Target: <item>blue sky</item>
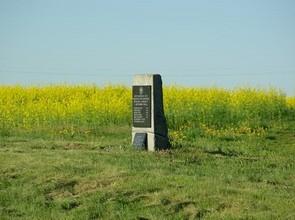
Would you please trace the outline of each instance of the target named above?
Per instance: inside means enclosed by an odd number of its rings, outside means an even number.
[[[139,73],[161,73],[165,84],[175,84],[189,86],[217,86],[231,88],[242,86],[254,86],[263,87],[274,86],[282,89],[290,95],[295,95],[295,1],[289,0],[267,0],[187,1],[162,1],[158,0],[140,1],[98,1],[52,0],[48,1],[36,0],[0,0],[0,84],[17,84],[88,83],[102,85],[109,83],[121,83],[130,85],[132,81],[132,75]]]

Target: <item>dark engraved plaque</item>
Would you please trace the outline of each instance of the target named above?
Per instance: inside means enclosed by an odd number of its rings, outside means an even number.
[[[145,127],[150,128],[151,126],[151,86],[133,86],[133,92],[132,90],[133,98],[133,126],[136,127]]]
[[[134,137],[133,144],[133,146],[137,149],[145,150],[147,147],[147,134],[145,133],[136,133]]]

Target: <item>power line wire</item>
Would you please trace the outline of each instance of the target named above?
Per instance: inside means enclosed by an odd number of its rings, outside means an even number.
[[[111,73],[108,71],[94,71],[97,73],[83,72],[66,72],[44,71],[36,71],[16,70],[0,70],[0,73],[10,73],[20,75],[34,75],[47,74],[59,76],[76,76],[97,77],[101,76],[122,77],[133,76],[134,74],[127,73],[121,74],[115,74]],[[202,74],[189,74],[185,73],[173,74],[168,74],[162,73],[163,76],[168,77],[185,77],[192,78],[203,77],[234,76],[259,76],[280,75],[291,75],[295,76],[295,71],[287,71],[289,72],[283,71],[281,72],[277,71],[273,72],[268,71],[266,72],[262,72],[240,73],[214,73],[214,72]],[[126,71],[121,71],[124,72]],[[158,71],[161,72],[163,71]]]

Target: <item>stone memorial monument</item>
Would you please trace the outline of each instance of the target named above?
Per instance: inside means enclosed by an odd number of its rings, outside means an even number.
[[[132,118],[133,122],[132,127],[132,143],[136,149],[145,149],[151,151],[166,149],[170,147],[168,136],[168,131],[165,116],[164,117],[163,101],[162,82],[160,74],[144,74],[140,75],[135,75],[133,80],[132,93]]]

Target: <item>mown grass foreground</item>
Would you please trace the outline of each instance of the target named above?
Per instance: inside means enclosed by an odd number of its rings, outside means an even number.
[[[164,89],[165,107],[172,147],[170,151],[150,152],[134,150],[130,144],[131,138],[131,95],[129,87],[111,86],[102,88],[92,87],[53,86],[49,87],[0,87],[0,219],[169,219],[295,219],[295,213],[295,101],[294,97],[287,97],[279,91],[250,89],[225,90],[216,88],[206,89],[172,87]]]
[[[249,136],[244,136],[234,140],[229,139],[201,137],[191,143],[190,147],[177,148],[170,151],[159,152],[153,153],[133,150],[129,144],[130,140],[130,127],[124,127],[105,130],[105,134],[94,141],[53,140],[12,137],[2,138],[0,144],[0,213],[1,219],[181,219],[295,219],[295,177],[294,173],[295,167],[294,151],[295,153],[295,124],[289,123],[289,127],[278,130],[271,130],[265,137]]]

